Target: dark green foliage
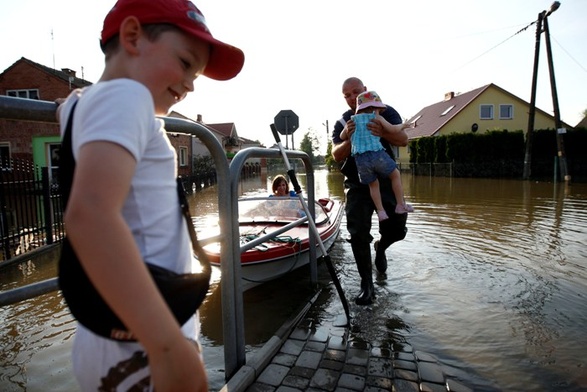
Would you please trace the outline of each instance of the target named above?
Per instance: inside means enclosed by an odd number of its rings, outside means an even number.
[[[332,142],[329,140],[328,142],[326,154],[324,161],[329,170],[331,170],[340,169],[341,165],[341,164],[336,162],[333,157],[332,154]]]
[[[446,156],[447,152],[446,145],[447,141],[446,137],[443,136],[434,138],[434,149],[435,157],[434,162],[439,163],[444,163],[449,162],[447,155]]]
[[[453,163],[453,175],[461,177],[521,177],[523,171],[526,143],[524,134],[521,130],[510,132],[506,130],[490,131],[481,134],[467,133],[455,133],[447,135],[434,137],[425,137],[410,141],[409,145],[411,154],[410,163],[429,164]],[[558,151],[556,134],[554,130],[538,130],[533,133],[532,146],[532,178],[553,178],[554,170],[554,162]],[[587,155],[585,151],[587,147],[587,130],[582,128],[564,133],[563,140],[568,169],[574,180],[584,179],[587,175]]]

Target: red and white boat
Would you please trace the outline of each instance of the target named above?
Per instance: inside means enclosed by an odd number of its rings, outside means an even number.
[[[308,264],[310,249],[309,238],[311,229],[306,219],[303,207],[299,199],[295,198],[267,197],[252,197],[239,199],[239,227],[240,235],[243,290],[247,290],[258,285],[283,276],[291,271]],[[344,210],[342,201],[326,198],[315,201],[315,225],[326,250],[332,246],[338,235]],[[212,265],[220,266],[220,250],[218,242],[204,246]],[[316,257],[322,256],[321,248],[317,244],[316,251]]]

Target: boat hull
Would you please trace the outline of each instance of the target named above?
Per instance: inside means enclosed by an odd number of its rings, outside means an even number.
[[[256,221],[246,222],[240,222],[239,226],[241,247],[263,236],[268,236],[268,240],[257,245],[245,251],[241,251],[241,271],[243,291],[286,275],[290,272],[308,264],[310,260],[310,227],[307,222],[274,236],[271,234],[295,219],[277,220],[265,219],[256,219]],[[331,248],[339,234],[343,211],[343,202],[328,199],[321,199],[316,204],[316,227],[326,251]],[[219,267],[221,263],[219,246],[207,246],[205,249],[210,259],[211,264]],[[321,257],[323,252],[316,240],[316,257]]]

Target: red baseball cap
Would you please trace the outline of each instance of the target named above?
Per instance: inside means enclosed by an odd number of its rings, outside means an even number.
[[[211,48],[209,61],[203,73],[207,77],[217,80],[227,80],[236,76],[242,69],[244,62],[244,53],[239,49],[231,45],[222,42],[214,38],[206,25],[204,16],[191,1],[183,0],[119,0],[105,17],[101,38],[102,45],[118,33],[122,22],[127,16],[136,16],[141,24],[152,24],[165,23],[174,25],[186,33],[210,44]]]

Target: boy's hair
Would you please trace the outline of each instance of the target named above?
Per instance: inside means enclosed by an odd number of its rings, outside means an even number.
[[[150,24],[142,26],[144,32],[147,38],[151,42],[156,41],[162,33],[170,31],[175,31],[177,32],[182,31],[177,27],[170,24]],[[116,34],[105,43],[100,43],[101,49],[107,59],[118,51],[119,47],[119,42],[118,38],[119,34]]]
[[[244,63],[244,55],[241,50],[214,38],[208,28],[204,16],[192,2],[187,0],[119,0],[105,17],[100,42],[103,51],[107,57],[116,52],[118,46],[110,42],[119,34],[120,26],[125,19],[132,16],[136,17],[142,26],[155,25],[171,25],[188,35],[208,44],[210,48],[210,57],[207,65],[204,70],[203,75],[215,80],[227,80],[232,78],[240,72]],[[149,39],[154,39],[163,31],[155,32],[155,38],[150,37]]]

